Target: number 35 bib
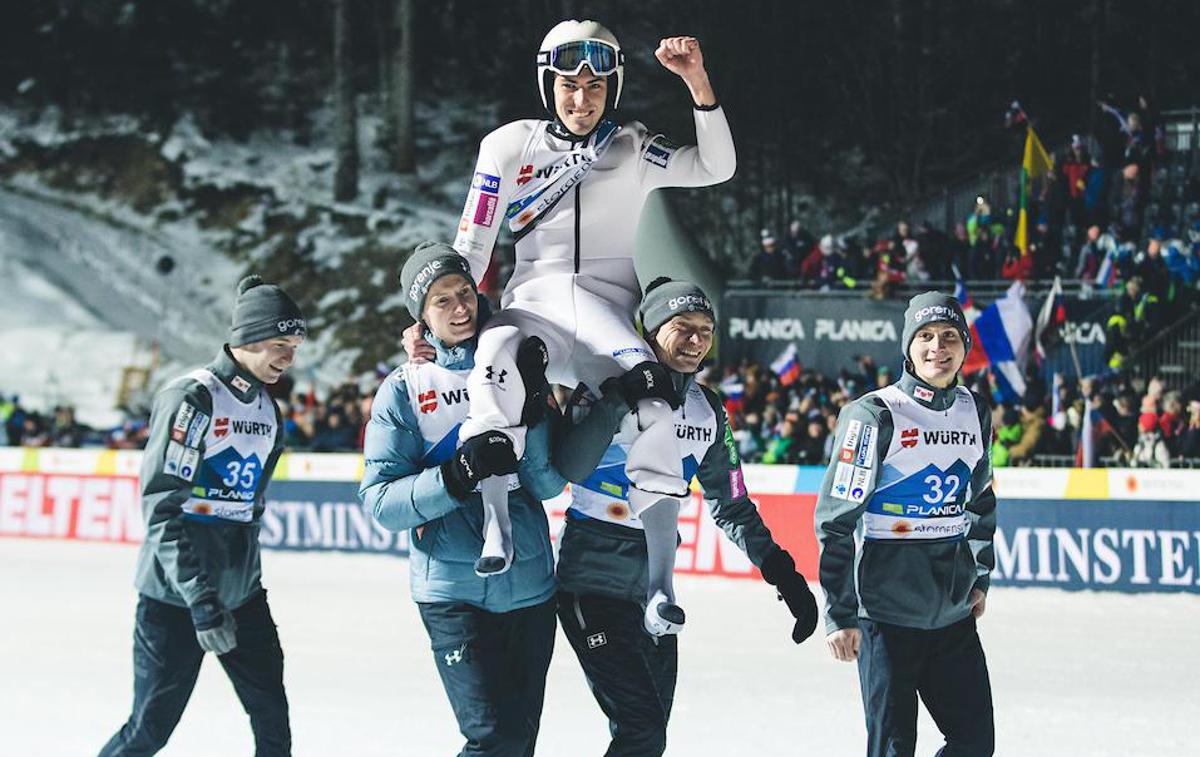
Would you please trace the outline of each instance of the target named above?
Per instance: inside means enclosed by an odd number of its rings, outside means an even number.
[[[213,403],[211,421],[204,437],[205,448],[193,486],[192,495],[182,508],[190,517],[211,518],[247,523],[252,522],[255,496],[275,441],[277,425],[274,403],[265,391],[259,391],[256,398],[247,403],[239,401],[218,378],[206,370],[201,369],[189,375],[208,389]]]
[[[964,538],[968,527],[966,507],[972,496],[971,475],[991,440],[982,440],[978,412],[972,395],[966,388],[957,387],[955,402],[948,411],[932,410],[918,403],[895,385],[880,390],[875,394],[887,404],[891,412],[894,429],[863,518],[863,538],[871,540],[943,540]]]

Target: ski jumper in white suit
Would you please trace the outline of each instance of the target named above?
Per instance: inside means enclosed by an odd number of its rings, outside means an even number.
[[[734,175],[736,159],[732,137],[722,108],[695,108],[696,146],[678,146],[635,121],[622,127],[603,120],[587,138],[560,138],[547,120],[519,120],[501,127],[484,137],[454,247],[468,259],[477,283],[486,271],[501,224],[508,223],[515,239],[516,267],[502,297],[502,311],[490,321],[479,338],[475,369],[468,380],[472,408],[462,428],[463,440],[493,429],[511,436],[517,456],[522,455],[524,430],[519,424],[525,393],[514,360],[522,337],[539,336],[548,348],[548,380],[570,387],[585,383],[593,387],[655,357],[635,329],[633,315],[641,296],[634,268],[634,239],[645,199],[656,188],[708,186],[724,182]],[[643,432],[630,446],[627,471],[632,484],[631,505],[637,513],[663,498],[687,493],[668,405],[659,399],[641,400],[632,422]]]

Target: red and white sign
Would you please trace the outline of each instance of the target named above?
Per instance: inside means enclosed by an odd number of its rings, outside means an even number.
[[[145,529],[136,477],[2,472],[0,476],[0,536],[73,539],[138,543],[144,538]]]

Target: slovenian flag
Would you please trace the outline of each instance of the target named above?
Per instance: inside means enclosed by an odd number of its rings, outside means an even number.
[[[797,350],[794,343],[790,343],[787,347],[771,364],[771,369],[780,379],[781,385],[788,386],[799,378],[800,366],[797,356]]]
[[[964,311],[972,309],[974,305],[965,282],[962,278],[957,278],[954,294],[955,299],[959,302]]]
[[[1116,283],[1117,275],[1118,272],[1116,262],[1118,252],[1116,246],[1111,246],[1107,250],[1105,255],[1097,272],[1095,284],[1097,288],[1106,289],[1113,287]]]
[[[740,377],[735,373],[723,379],[719,386],[720,391],[724,399],[724,404],[727,414],[731,416],[741,411],[743,406],[744,388],[744,384]]]
[[[1004,400],[1009,402],[1019,400],[1025,393],[1024,371],[1033,329],[1033,321],[1023,299],[1025,288],[1021,281],[1014,281],[1004,297],[988,306],[971,323],[972,348],[962,368],[964,374],[974,373],[985,368],[991,368]]]

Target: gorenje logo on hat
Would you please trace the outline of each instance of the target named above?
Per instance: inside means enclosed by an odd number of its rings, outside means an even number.
[[[913,317],[915,322],[919,323],[924,320],[949,320],[957,322],[960,320],[958,312],[952,308],[945,306],[935,305],[922,308],[915,313]]]
[[[668,304],[669,310],[676,310],[682,307],[695,307],[700,309],[711,310],[711,305],[707,298],[695,295],[686,295],[669,299]]]
[[[408,297],[415,302],[418,301],[425,290],[425,284],[442,266],[442,260],[432,260],[424,266],[418,272],[409,290]]]
[[[293,318],[279,321],[277,325],[278,330],[282,333],[295,329],[304,330],[306,329],[306,321],[302,318]]]

